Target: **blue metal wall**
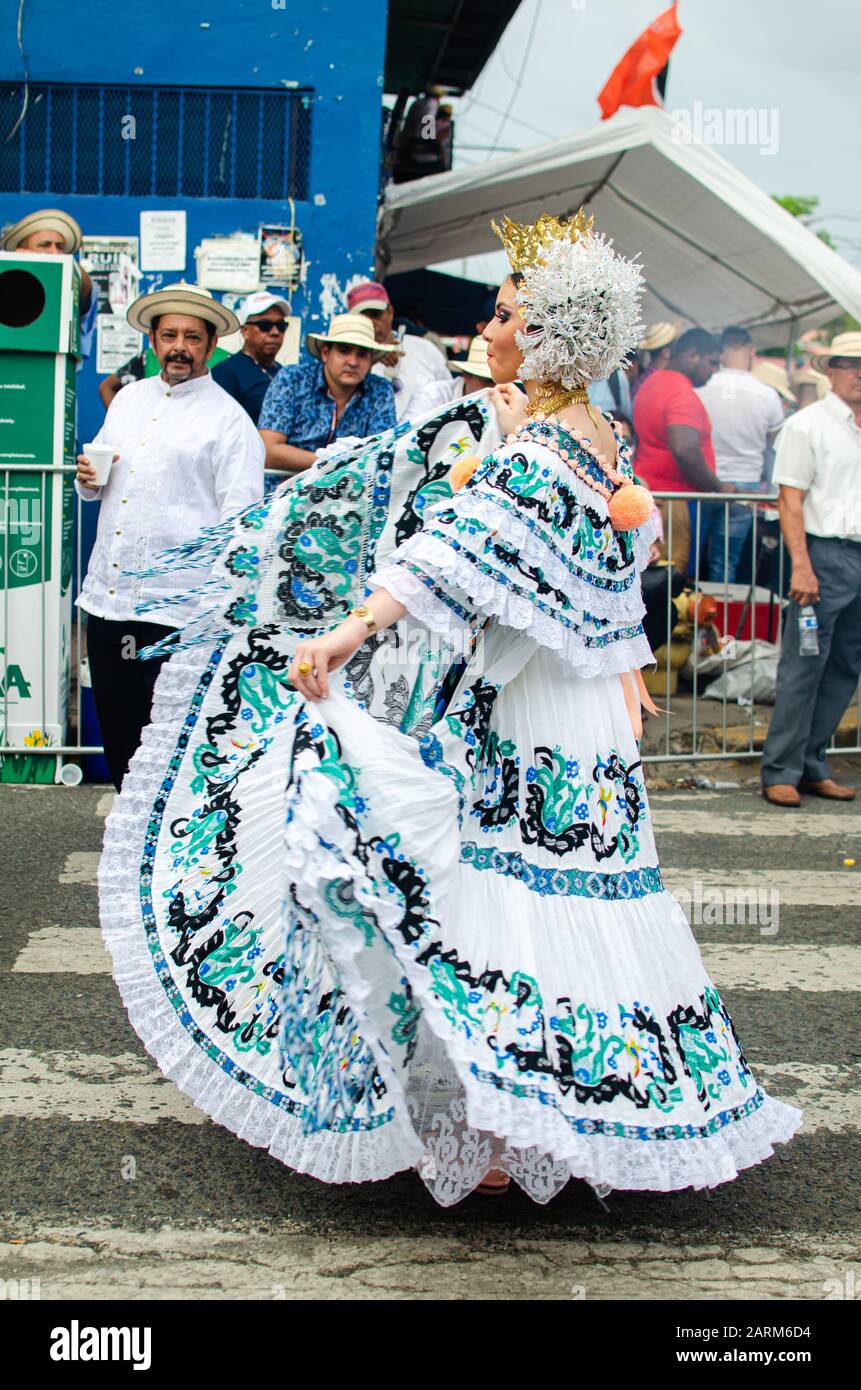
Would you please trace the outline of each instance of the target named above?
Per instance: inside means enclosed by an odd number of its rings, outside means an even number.
[[[91,0],[83,7],[56,0],[23,0],[23,45],[30,81],[217,88],[307,89],[312,103],[308,198],[295,204],[309,266],[305,288],[293,296],[294,311],[304,317],[304,329],[320,324],[322,276],[333,274],[341,285],[352,275],[372,272],[378,177],[387,0],[157,0]],[[82,196],[43,193],[0,194],[0,222],[9,222],[40,206],[62,206],[78,219],[87,234],[138,235],[141,210],[186,208],[188,225],[186,279],[195,279],[194,248],[204,237],[256,229],[261,222],[290,223],[288,202],[255,199]],[[21,80],[24,62],[17,43],[19,0],[0,0],[0,82]],[[79,383],[79,438],[91,438],[104,415],[96,393],[95,361],[83,367]],[[161,276],[165,281],[181,278],[178,271]]]

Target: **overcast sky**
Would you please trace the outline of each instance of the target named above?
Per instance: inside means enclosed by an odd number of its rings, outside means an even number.
[[[861,7],[856,0],[680,0],[679,16],[683,30],[670,62],[665,109],[748,108],[762,108],[768,113],[765,131],[777,133],[773,155],[748,145],[716,146],[717,151],[769,193],[820,196],[819,212],[846,257],[861,267],[861,120],[859,116],[861,73]],[[455,167],[484,163],[496,153],[523,148],[584,129],[601,119],[596,96],[633,39],[667,7],[664,0],[524,0],[473,90],[456,105]],[[503,253],[468,258],[465,269],[473,278],[494,282],[503,274],[506,262]],[[462,274],[462,261],[442,267]]]

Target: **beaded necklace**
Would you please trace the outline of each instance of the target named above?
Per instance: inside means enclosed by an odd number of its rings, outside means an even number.
[[[543,424],[550,424],[558,431],[571,439],[573,447],[565,448],[557,437],[551,435],[544,442],[581,480],[605,499],[610,523],[614,530],[627,531],[641,526],[654,510],[654,502],[648,490],[607,462],[606,455],[599,452],[597,446],[579,430],[570,428],[551,415]],[[609,485],[593,477],[589,470],[576,459],[578,451],[590,455],[608,479]],[[535,425],[528,423],[507,437],[506,443],[514,443],[521,439],[527,443]]]
[[[652,514],[655,504],[649,491],[606,461],[606,455],[599,453],[595,444],[578,430],[571,430],[553,415],[542,421],[527,421],[515,432],[509,433],[505,438],[505,444],[528,443],[534,438],[536,424],[542,435],[549,426],[572,439],[572,446],[566,449],[553,433],[543,441],[582,481],[605,499],[610,523],[615,531],[628,531],[640,527]],[[476,455],[462,455],[454,465],[449,475],[453,493],[467,485],[481,462]],[[608,479],[609,485],[595,478],[586,467],[577,460],[578,451],[590,456]]]
[[[621,486],[631,481],[615,467],[607,463],[606,456],[598,451],[597,446],[579,430],[567,428],[555,415],[550,415],[542,422],[569,436],[577,447],[573,450],[565,448],[553,433],[543,442],[566,463],[576,475],[608,501]],[[608,486],[596,479],[586,467],[577,461],[576,455],[578,450],[588,453],[600,466],[612,485]],[[506,443],[527,442],[534,433],[535,425],[531,422],[521,426],[518,431],[507,436]]]

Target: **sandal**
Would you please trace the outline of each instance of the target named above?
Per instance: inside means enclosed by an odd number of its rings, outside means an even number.
[[[476,1191],[482,1195],[496,1196],[505,1194],[508,1190],[511,1183],[510,1175],[497,1171],[501,1180],[489,1180],[490,1173],[477,1185]]]

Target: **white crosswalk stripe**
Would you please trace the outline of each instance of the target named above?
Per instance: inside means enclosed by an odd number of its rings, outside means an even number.
[[[47,1224],[26,1241],[0,1243],[0,1258],[8,1279],[40,1279],[41,1296],[55,1299],[192,1300],[217,1296],[221,1300],[313,1300],[435,1298],[444,1300],[510,1297],[541,1300],[625,1301],[634,1299],[733,1300],[848,1298],[861,1281],[861,1267],[851,1240],[808,1230],[741,1244],[720,1234],[701,1242],[617,1239],[568,1239],[563,1243],[533,1235],[470,1245],[467,1255],[459,1228],[443,1234],[422,1232],[418,1261],[415,1236],[347,1232],[315,1241],[302,1232],[228,1229],[213,1221],[203,1230],[182,1230],[170,1225],[139,1230],[96,1224],[82,1232],[80,1226]]]
[[[104,945],[99,928],[48,927],[34,930],[13,965],[13,973],[42,974],[102,974],[111,972],[110,957]]]
[[[662,796],[649,801],[656,834],[676,834],[713,838],[724,836],[739,838],[778,839],[797,837],[802,830],[802,821],[790,812],[766,807],[760,810],[722,814],[716,809],[677,808],[666,804]],[[803,834],[808,839],[836,837],[847,846],[861,846],[861,811],[854,809],[854,804],[845,806],[842,811],[821,812],[803,817]]]
[[[861,898],[861,877],[856,870],[814,871],[789,869],[778,866],[760,869],[673,868],[662,865],[662,878],[669,891],[677,895],[689,895],[692,900],[699,884],[700,890],[715,889],[724,894],[754,891],[764,895],[769,903],[771,893],[776,892],[779,906],[838,906],[856,911]]]
[[[769,945],[721,944],[701,943],[701,953],[708,972],[721,989],[737,988],[767,990],[801,989],[810,992],[861,990],[861,948],[850,946]]]
[[[207,1123],[207,1117],[169,1080],[163,1076],[149,1058],[128,1053],[106,1056],[90,1052],[33,1051],[12,1048],[0,1050],[0,1115],[31,1119],[53,1119],[59,1116],[72,1121],[113,1121],[119,1123],[151,1124],[168,1118],[187,1124]]]
[[[100,856],[100,851],[72,851],[67,856],[59,877],[60,884],[82,884],[95,886],[97,882],[98,867]]]
[[[676,869],[662,864],[662,875],[670,891],[691,889],[697,881],[707,886],[762,889],[767,892],[776,887],[780,894],[780,900],[788,905],[822,904],[847,905],[855,896],[861,902],[861,867],[853,869],[840,867],[830,871],[793,870],[777,866],[766,870],[752,869],[734,869],[730,872],[712,869]],[[74,851],[67,855],[60,877],[60,883],[96,886],[100,852]],[[861,852],[857,858],[861,866]]]
[[[187,1124],[209,1123],[206,1116],[146,1057],[128,1053],[107,1056],[90,1052],[34,1051],[10,1048],[0,1051],[0,1116],[34,1119],[64,1118],[76,1122],[109,1120],[127,1124],[149,1124],[168,1119]],[[772,1063],[755,1065],[754,1074],[770,1093],[804,1109],[804,1132],[857,1130],[861,1125],[861,1063],[846,1067]]]
[[[782,990],[793,988],[816,992],[861,990],[861,947],[847,946],[819,947],[796,945],[703,942],[699,947],[708,972],[722,988],[746,988],[762,990]],[[34,931],[13,965],[13,973],[42,974],[111,974],[111,963],[98,928],[67,928],[51,927]]]

